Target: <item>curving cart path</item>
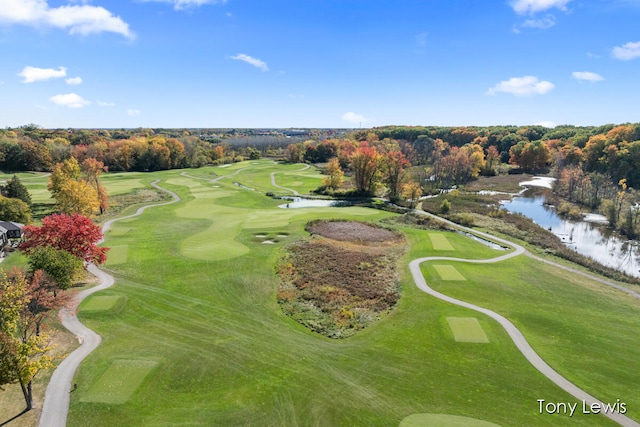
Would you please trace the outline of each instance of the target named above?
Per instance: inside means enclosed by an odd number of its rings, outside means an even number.
[[[278,172],[272,172],[270,175],[272,187],[273,186],[277,188],[292,192],[294,196],[300,196],[299,192],[293,189],[288,188],[278,185],[275,180],[275,174]],[[304,165],[304,167],[295,171],[302,171],[308,169],[309,169],[310,165],[306,164],[308,165]]]
[[[80,346],[64,359],[53,373],[46,390],[44,403],[39,423],[39,427],[64,427],[66,423],[70,399],[71,385],[75,372],[82,360],[92,352],[101,342],[101,337],[81,323],[76,316],[77,307],[86,297],[94,293],[112,286],[114,282],[114,278],[90,263],[87,267],[89,272],[96,276],[100,281],[99,285],[83,291],[75,296],[71,305],[60,310],[59,315],[62,325],[75,335],[78,339]],[[171,195],[173,200],[161,203],[143,206],[138,209],[134,214],[110,220],[104,223],[102,228],[103,236],[108,232],[113,222],[141,215],[147,208],[172,204],[181,200],[176,193],[158,186],[156,181],[151,182],[152,186]],[[104,241],[104,237],[100,242]]]
[[[416,259],[410,262],[409,267],[414,280],[419,289],[441,300],[482,313],[496,320],[506,331],[516,346],[530,363],[540,372],[562,389],[580,401],[585,401],[587,405],[597,403],[604,407],[604,403],[581,389],[566,379],[545,362],[535,351],[526,340],[522,333],[509,320],[497,313],[482,307],[453,298],[439,292],[428,286],[419,266],[424,262],[438,260],[457,261],[471,263],[494,263],[527,253],[525,248],[514,243],[483,232],[470,229],[426,212],[418,212],[444,222],[454,227],[501,243],[514,248],[513,252],[491,259],[474,260],[448,257],[426,257]],[[623,426],[640,426],[639,423],[622,414],[616,413],[601,414]],[[572,271],[579,271],[551,262],[547,263]],[[534,258],[546,262],[546,260],[530,255]],[[586,276],[593,277],[585,273],[581,273]],[[621,290],[630,291],[623,287]]]

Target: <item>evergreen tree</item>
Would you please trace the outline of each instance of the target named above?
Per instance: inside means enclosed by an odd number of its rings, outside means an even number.
[[[14,198],[19,199],[26,203],[27,205],[31,206],[31,197],[26,187],[24,186],[15,174],[7,183],[2,189],[2,195],[9,198]]]

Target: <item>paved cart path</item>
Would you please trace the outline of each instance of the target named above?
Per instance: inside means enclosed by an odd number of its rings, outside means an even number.
[[[523,335],[509,320],[497,313],[482,307],[456,299],[441,293],[429,287],[422,273],[420,265],[425,262],[441,260],[475,263],[496,263],[523,254],[528,253],[524,247],[511,242],[486,233],[464,227],[431,214],[423,213],[429,216],[445,222],[451,226],[505,245],[514,248],[514,251],[495,258],[476,260],[447,257],[426,257],[416,259],[410,262],[409,267],[414,280],[419,289],[441,300],[482,313],[496,320],[506,331],[516,346],[531,364],[551,381],[580,401],[585,401],[587,405],[597,403],[604,407],[604,403],[589,394],[572,383],[557,372],[540,357],[529,344]],[[602,414],[623,426],[640,426],[637,422],[622,414],[616,413]],[[572,271],[579,271],[555,263],[549,262],[554,265]],[[580,272],[587,277],[594,278],[593,276]],[[548,262],[540,258],[533,256],[537,260]],[[629,292],[627,288],[621,289]]]
[[[76,312],[79,305],[85,298],[94,293],[112,286],[114,282],[114,278],[91,263],[87,267],[89,272],[95,275],[100,281],[99,285],[78,293],[74,298],[71,305],[60,310],[59,315],[62,325],[76,335],[81,345],[64,359],[53,373],[46,390],[44,402],[39,424],[40,427],[64,427],[66,423],[70,399],[71,385],[75,372],[80,364],[101,342],[101,337],[81,323],[76,316]],[[103,236],[107,233],[113,222],[141,215],[147,208],[172,204],[181,200],[176,193],[157,186],[158,179],[151,183],[152,186],[171,195],[173,200],[167,202],[142,206],[134,214],[110,220],[104,223],[102,228]]]
[[[270,175],[272,187],[273,186],[277,188],[292,192],[294,196],[300,196],[299,192],[293,189],[292,189],[278,185],[275,180],[275,174],[279,172],[272,172]],[[304,167],[296,171],[302,171],[308,169],[309,169],[310,165],[304,165]]]

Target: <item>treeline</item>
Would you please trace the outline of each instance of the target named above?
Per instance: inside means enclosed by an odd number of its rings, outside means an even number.
[[[182,136],[175,137],[176,132],[168,132],[157,134],[151,129],[141,129],[125,131],[87,130],[49,130],[31,126],[21,128],[0,130],[0,169],[7,171],[51,171],[55,165],[73,157],[80,163],[89,157],[101,162],[111,171],[152,171],[179,168],[201,167],[207,164],[239,161],[249,157],[254,150],[249,147],[225,150],[226,144],[214,144],[184,131]]]

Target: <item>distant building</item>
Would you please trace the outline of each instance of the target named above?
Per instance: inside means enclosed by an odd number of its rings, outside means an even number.
[[[24,225],[19,223],[4,221],[0,221],[0,256],[5,256],[5,247],[10,244],[10,239],[22,239],[23,235],[23,229]]]

